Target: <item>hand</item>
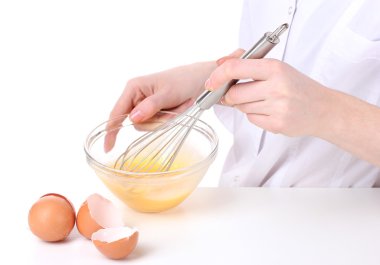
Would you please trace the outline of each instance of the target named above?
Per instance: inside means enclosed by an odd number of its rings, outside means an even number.
[[[136,78],[129,80],[124,90],[110,114],[110,120],[120,115],[129,114],[130,119],[135,123],[139,123],[149,119],[159,111],[164,109],[176,112],[180,112],[189,107],[192,103],[203,90],[203,85],[204,81],[210,73],[217,65],[213,62],[206,62],[204,63],[197,63],[178,67],[161,72]],[[105,138],[104,148],[106,152],[110,151],[114,145],[118,130],[113,130],[108,132]],[[118,119],[107,123],[107,129],[116,127],[123,121]]]
[[[250,79],[255,81],[237,84],[230,89],[225,96],[222,103],[234,107],[247,114],[249,121],[266,130],[291,136],[316,135],[320,127],[321,117],[325,115],[326,104],[330,104],[325,95],[329,89],[320,84],[301,73],[287,64],[277,60],[271,59],[245,59],[227,58],[210,76],[205,85],[207,89],[211,90],[216,89],[232,79]]]
[[[237,84],[228,91],[223,100],[224,104],[232,106],[247,114],[248,119],[258,126],[274,133],[280,133],[290,136],[303,136],[307,135],[321,138],[375,165],[380,167],[380,108],[360,99],[339,91],[328,88],[311,79],[285,63],[271,59],[226,59],[210,76],[204,85],[211,90],[216,89],[231,79],[252,79],[256,81]]]

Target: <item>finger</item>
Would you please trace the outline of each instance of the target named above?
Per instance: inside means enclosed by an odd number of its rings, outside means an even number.
[[[250,122],[263,129],[268,131],[272,131],[271,128],[272,127],[271,125],[272,121],[271,116],[267,115],[259,114],[247,114],[247,117]]]
[[[268,104],[266,100],[261,100],[263,101],[258,101],[252,102],[236,105],[234,107],[244,113],[249,114],[254,114],[265,115],[269,116],[271,114],[270,111],[270,106],[268,106]]]
[[[167,105],[167,99],[168,95],[164,93],[157,93],[148,97],[143,100],[132,110],[130,114],[130,118],[133,122],[137,123],[142,122],[152,117]]]
[[[104,141],[104,151],[107,153],[112,150],[115,144],[117,135],[119,131],[121,125],[125,119],[125,117],[121,116],[114,118],[107,123],[106,128],[106,133]]]
[[[130,112],[135,104],[136,105],[141,93],[137,93],[140,91],[141,86],[142,86],[140,82],[137,78],[130,80],[127,84],[123,92],[117,101],[110,114],[110,119],[111,119],[118,116],[130,113]]]
[[[193,104],[193,100],[189,99],[180,105],[174,108],[166,109],[158,114],[157,112],[163,109],[161,108],[157,111],[154,112],[154,116],[151,117],[143,120],[143,122],[134,123],[134,128],[140,131],[151,131],[155,129],[161,124],[175,117],[179,114],[186,110],[188,108]],[[150,103],[152,102],[145,103],[149,105],[152,104]]]
[[[267,90],[265,86],[265,81],[250,81],[252,82],[239,83],[231,87],[224,97],[223,102],[224,104],[232,106],[246,103],[250,102],[263,101],[266,97]]]
[[[283,131],[284,126],[283,122],[280,121],[273,116],[271,115],[250,114],[247,114],[247,117],[250,122],[263,129],[272,133],[278,134],[279,133],[284,133],[284,129]]]
[[[132,110],[135,100],[135,104],[139,100],[136,96],[136,92],[140,86],[138,79],[133,79],[128,82],[123,92],[117,101],[111,112],[109,116],[109,121],[106,126],[106,130],[107,132],[105,136],[104,147],[104,151],[107,152],[111,151],[114,146],[119,129],[118,128],[126,118],[126,115],[123,119],[119,116],[127,114]]]
[[[213,71],[208,79],[205,84],[206,89],[210,90],[214,90],[223,85],[229,81],[235,79],[246,79],[263,80],[267,80],[271,76],[274,65],[277,64],[277,60],[269,59],[229,59],[222,64]]]
[[[130,113],[129,118],[133,123],[141,123],[149,119],[155,115],[159,111],[163,108],[165,101],[166,95],[158,93],[144,99],[136,105],[136,107],[130,112],[129,107],[123,109],[119,106],[120,108],[113,112],[112,115],[116,115],[118,113],[123,113],[122,109]],[[119,131],[118,127],[124,120],[124,118],[114,118],[108,122],[107,127],[107,133],[105,137],[104,148],[105,152],[109,152],[113,147],[115,143],[118,131]]]
[[[245,50],[239,48],[239,49],[236,50],[232,53],[226,56],[222,57],[216,61],[217,65],[219,66],[225,62],[225,61],[229,59],[236,58],[240,57],[245,51]]]
[[[166,110],[171,112],[178,113],[178,114],[183,112],[191,106],[193,105],[194,101],[195,100],[189,99],[180,105],[174,108],[168,109],[166,109]]]

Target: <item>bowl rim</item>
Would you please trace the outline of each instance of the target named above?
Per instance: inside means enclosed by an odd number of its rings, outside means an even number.
[[[214,144],[212,149],[206,158],[196,163],[189,166],[172,170],[160,172],[136,172],[117,169],[106,165],[98,161],[91,155],[89,150],[91,139],[93,136],[98,134],[104,130],[100,131],[98,130],[109,122],[114,120],[121,119],[123,123],[129,116],[129,114],[123,114],[103,122],[98,125],[93,129],[90,132],[85,139],[84,145],[84,149],[86,156],[91,162],[97,166],[97,170],[101,170],[107,172],[117,173],[116,177],[124,178],[125,177],[138,179],[142,177],[157,177],[162,178],[167,175],[174,178],[180,177],[182,172],[189,172],[189,170],[193,171],[203,167],[204,164],[210,164],[205,162],[207,162],[214,159],[216,155],[218,149],[219,143],[219,139],[217,135],[215,130],[208,124],[199,118],[198,119],[197,123],[199,122],[205,126],[211,131],[207,133],[211,136],[212,142]],[[181,113],[177,113],[172,111],[160,110],[155,115],[159,113],[169,114],[176,115],[181,115],[181,114],[189,116],[185,112]],[[134,125],[132,121],[130,121],[130,125]],[[94,132],[99,131],[98,133]]]

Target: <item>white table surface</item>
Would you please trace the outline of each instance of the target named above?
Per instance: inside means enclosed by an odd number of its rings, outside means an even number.
[[[123,207],[127,224],[138,228],[140,232],[140,240],[136,249],[127,259],[120,262],[109,260],[102,256],[90,242],[81,237],[75,228],[67,241],[60,243],[44,243],[33,236],[26,226],[17,229],[14,233],[14,240],[9,241],[0,258],[0,264],[116,264],[120,263],[131,264],[257,264],[355,264],[359,265],[380,264],[380,189],[277,189],[255,188],[198,188],[185,202],[176,208],[159,214],[142,214]]]

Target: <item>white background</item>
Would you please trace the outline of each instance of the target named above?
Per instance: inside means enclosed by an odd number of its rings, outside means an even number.
[[[84,139],[90,130],[105,119],[129,78],[196,61],[216,59],[237,49],[238,29],[242,0],[140,0],[136,1],[118,0],[62,0],[0,0],[0,173],[1,247],[0,264],[65,264],[91,260],[90,264],[105,264],[105,260],[84,240],[73,240],[67,244],[43,244],[29,232],[27,221],[29,207],[43,194],[54,192],[68,196],[77,209],[89,194],[97,192],[110,199],[115,200],[86,164],[83,148]],[[308,191],[298,190],[261,189],[254,192],[230,191],[221,196],[223,189],[218,189],[211,198],[206,189],[194,200],[186,201],[189,210],[151,218],[141,218],[141,228],[152,232],[141,238],[158,246],[159,251],[153,253],[169,259],[184,256],[176,230],[183,239],[184,249],[195,249],[195,253],[205,253],[206,260],[221,259],[220,253],[224,253],[232,259],[260,264],[312,264],[378,264],[377,252],[379,235],[378,194],[376,190],[322,190]],[[220,154],[200,186],[216,186],[224,158],[232,140],[210,111],[202,117],[217,130],[220,140]],[[198,255],[191,255],[183,263],[190,263]],[[227,230],[220,234],[220,228],[227,224]],[[80,237],[74,228],[71,237]],[[232,236],[230,241],[224,241],[225,235]],[[161,247],[160,238],[168,238]],[[171,227],[167,231],[156,227]]]
[[[180,65],[205,60],[214,60],[231,52],[237,48],[238,31],[242,0],[196,0],[188,1],[150,0],[128,1],[69,0],[61,1],[43,0],[23,1],[18,0],[10,1],[0,0],[0,103],[1,127],[0,147],[1,163],[1,178],[0,191],[2,211],[14,217],[1,220],[16,227],[25,227],[27,223],[27,210],[38,197],[46,193],[60,193],[72,199],[76,208],[90,193],[97,192],[107,195],[107,191],[86,163],[83,148],[83,142],[88,132],[99,123],[107,119],[110,111],[128,79],[138,75],[142,75]],[[230,136],[215,118],[212,110],[202,117],[214,126],[220,138],[220,151],[217,159],[202,182],[201,186],[216,186],[225,155],[231,142]]]

